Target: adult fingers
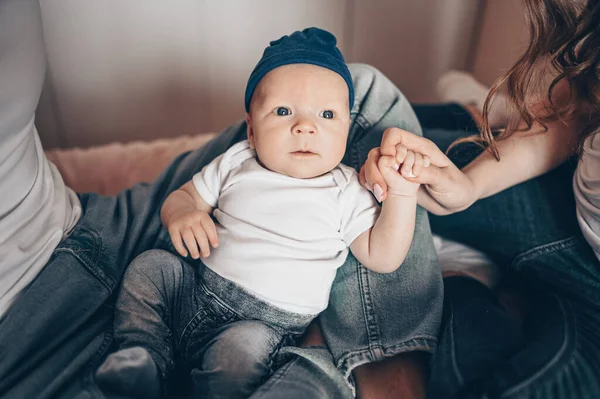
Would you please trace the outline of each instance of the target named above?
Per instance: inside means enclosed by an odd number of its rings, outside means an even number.
[[[362,165],[359,171],[358,178],[359,176],[359,181],[361,185],[369,190],[371,190],[371,188],[368,184],[366,180],[365,174],[366,172],[366,163]]]
[[[431,165],[431,161],[429,157],[430,156],[424,155],[423,156],[423,166],[425,167],[429,167]]]
[[[408,148],[402,144],[397,144],[395,148],[396,148],[396,160],[399,165],[401,165],[404,161],[408,152]]]
[[[415,159],[414,160],[414,164],[412,170],[413,175],[418,176],[420,175],[423,169],[424,165],[424,157],[423,155],[419,153],[415,153],[414,155]]]
[[[450,184],[450,180],[448,174],[448,168],[440,168],[434,165],[431,165],[426,168],[423,168],[420,174],[410,177],[403,176],[407,180],[425,185],[431,186],[435,191],[441,191],[442,187],[445,187],[445,184]]]
[[[431,141],[423,137],[398,128],[393,127],[385,130],[383,136],[380,148],[381,155],[394,155],[395,148],[398,144],[402,144],[410,150],[424,154],[426,154],[430,159],[431,163],[439,167],[447,167],[451,162],[441,150]]]

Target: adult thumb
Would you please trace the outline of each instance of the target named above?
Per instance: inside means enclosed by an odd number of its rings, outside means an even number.
[[[424,185],[439,185],[444,180],[443,178],[447,171],[447,168],[441,168],[431,164],[427,167],[423,168],[419,176],[414,177],[408,176],[403,176],[406,180]]]

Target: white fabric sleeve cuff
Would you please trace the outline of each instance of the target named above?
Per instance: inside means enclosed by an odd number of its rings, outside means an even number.
[[[370,228],[373,227],[378,217],[380,212],[380,208],[374,207],[368,210],[363,212],[357,220],[355,220],[345,233],[343,239],[347,246],[349,247],[355,239]]]
[[[194,174],[192,181],[195,188],[198,193],[207,204],[214,208],[218,205],[218,197],[211,192],[206,183],[202,172]]]

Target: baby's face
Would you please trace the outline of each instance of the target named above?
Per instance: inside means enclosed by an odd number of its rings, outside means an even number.
[[[248,128],[248,138],[251,146],[256,150],[259,161],[269,170],[297,178],[312,178],[323,174],[331,170],[341,162],[345,151],[350,124],[348,86],[340,75],[328,69],[308,64],[293,64],[279,67],[271,71],[262,78],[254,93],[247,118]]]

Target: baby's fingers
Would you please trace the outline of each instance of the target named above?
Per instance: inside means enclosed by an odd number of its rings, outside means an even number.
[[[179,230],[172,228],[174,229],[169,229],[169,234],[174,247],[179,254],[185,258],[188,254],[187,250],[186,250],[182,240],[181,234],[180,234]]]
[[[379,152],[379,148],[374,148],[369,153],[368,158],[364,166],[364,171],[365,187],[373,192],[378,201],[382,201],[385,199],[387,188],[386,182],[379,168],[378,163],[381,156]]]
[[[384,179],[388,182],[396,181],[398,178],[398,170],[399,166],[394,156],[381,156],[378,162],[378,169]],[[387,195],[387,191],[382,195],[377,195],[378,193],[375,187],[373,192],[378,200],[378,201],[382,202],[386,199]]]
[[[209,241],[213,248],[219,247],[219,241],[214,221],[207,214],[206,218],[202,219],[201,223],[205,233]]]
[[[387,128],[384,132],[380,148],[381,148],[381,153],[387,155],[393,155],[393,150],[398,144],[402,144],[407,148],[422,154],[428,154],[431,162],[438,167],[448,167],[451,163],[450,161],[446,156],[432,141],[404,130],[397,128]]]
[[[208,257],[210,254],[210,248],[208,243],[208,239],[203,227],[200,223],[195,223],[192,227],[195,239],[199,246],[202,257]]]
[[[200,255],[198,249],[197,243],[194,232],[191,227],[187,227],[182,230],[181,234],[184,242],[190,254],[193,259],[198,259]]]
[[[415,177],[415,174],[413,174],[413,167],[415,163],[415,154],[412,150],[408,150],[405,158],[400,168],[400,173],[401,171],[402,176],[406,177],[411,178]]]
[[[399,165],[394,157],[388,156],[381,156],[378,161],[378,169],[384,178],[386,174],[391,173],[397,173]]]

